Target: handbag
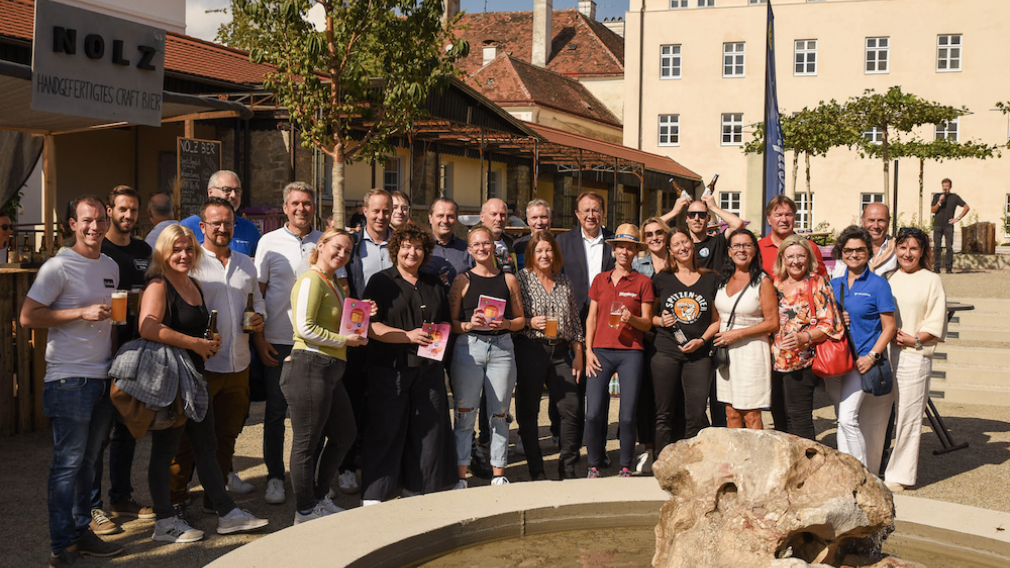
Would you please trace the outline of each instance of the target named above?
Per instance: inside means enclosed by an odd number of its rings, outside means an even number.
[[[845,333],[841,339],[837,340],[829,338],[815,346],[815,356],[812,368],[813,373],[821,378],[845,374],[851,371],[855,366],[855,359],[847,327],[842,323]],[[810,315],[814,317],[815,305],[812,293],[813,276],[808,281],[808,294],[810,309]],[[844,311],[844,295],[842,301],[842,311]]]
[[[715,367],[720,370],[728,368],[730,363],[730,355],[728,346],[723,345],[721,346],[716,346],[713,352],[713,359]],[[728,321],[726,331],[731,330],[735,319],[735,310],[750,284],[749,282],[739,293],[738,297],[733,306]]]
[[[883,396],[891,393],[893,388],[893,379],[891,367],[884,353],[879,358],[874,361],[869,370],[865,373],[860,373],[861,383],[861,388],[863,392],[875,396]],[[843,321],[843,325],[853,361],[859,358],[855,350],[855,343],[851,336],[848,326],[845,326]],[[844,290],[841,299],[841,311],[845,312],[844,295]]]

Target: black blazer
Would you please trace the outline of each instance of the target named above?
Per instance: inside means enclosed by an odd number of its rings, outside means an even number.
[[[558,235],[557,239],[564,261],[562,272],[567,275],[572,282],[575,300],[580,309],[580,314],[584,322],[587,318],[590,301],[588,295],[589,289],[592,283],[588,279],[589,272],[585,250],[583,243],[582,230],[580,226],[576,227]],[[603,259],[601,272],[613,270],[615,266],[613,255],[613,249],[610,243],[604,241]],[[602,231],[605,239],[613,238],[614,233],[604,227]]]

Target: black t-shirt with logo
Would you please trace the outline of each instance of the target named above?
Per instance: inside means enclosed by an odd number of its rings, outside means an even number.
[[[949,193],[945,199],[944,203],[938,209],[934,217],[934,227],[938,229],[949,225],[949,220],[953,218],[957,207],[964,207],[966,202],[955,193]],[[942,193],[938,193],[933,195],[931,206],[936,206]]]
[[[695,256],[699,267],[704,268],[718,272],[722,269],[725,262],[728,257],[728,244],[727,239],[724,233],[720,232],[717,236],[708,236],[700,242],[695,243]]]
[[[144,287],[146,283],[145,274],[147,270],[152,252],[152,248],[143,240],[131,237],[130,243],[125,246],[119,246],[106,239],[102,242],[102,253],[114,260],[119,267],[120,274],[119,289],[130,291],[136,286]],[[128,315],[126,326],[117,326],[117,335],[120,345],[134,338],[139,336],[136,316]]]
[[[712,322],[714,303],[719,281],[718,276],[712,272],[703,273],[696,283],[690,286],[683,284],[675,274],[661,271],[653,276],[657,304],[656,315],[661,317],[666,310],[676,316],[679,326],[689,340],[701,338]],[[670,328],[658,327],[656,331],[655,346],[658,351],[681,358],[693,360],[708,356],[711,348],[707,345],[690,354],[683,354]]]

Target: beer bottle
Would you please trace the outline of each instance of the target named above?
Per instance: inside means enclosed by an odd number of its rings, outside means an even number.
[[[252,320],[255,313],[253,303],[253,293],[248,293],[246,306],[243,315],[243,332],[247,334],[253,333],[253,325]]]
[[[205,332],[204,338],[208,340],[214,340],[218,335],[218,328],[217,324],[218,318],[218,310],[212,310],[209,320],[209,323]]]
[[[34,261],[40,264],[44,262],[48,257],[47,253],[46,240],[44,234],[41,240],[40,246],[36,254]]]
[[[61,246],[60,240],[60,236],[59,232],[55,232],[53,239],[53,244],[50,256],[56,256],[58,253]]]
[[[20,263],[30,263],[32,260],[32,248],[30,244],[30,239],[28,234],[24,235],[23,244],[20,253]]]

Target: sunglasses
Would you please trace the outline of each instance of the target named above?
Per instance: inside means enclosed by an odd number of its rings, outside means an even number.
[[[708,216],[708,212],[698,211],[689,211],[685,214],[687,218],[703,218]]]
[[[924,237],[926,235],[924,231],[916,227],[904,227],[899,229],[897,236],[901,237],[902,236]]]
[[[5,231],[10,230],[14,228],[14,225],[10,224],[0,224],[0,230],[4,230]]]
[[[658,230],[654,232],[652,231],[646,231],[644,234],[644,238],[649,239],[647,238],[651,238],[654,236],[665,236],[666,232],[662,230]]]

